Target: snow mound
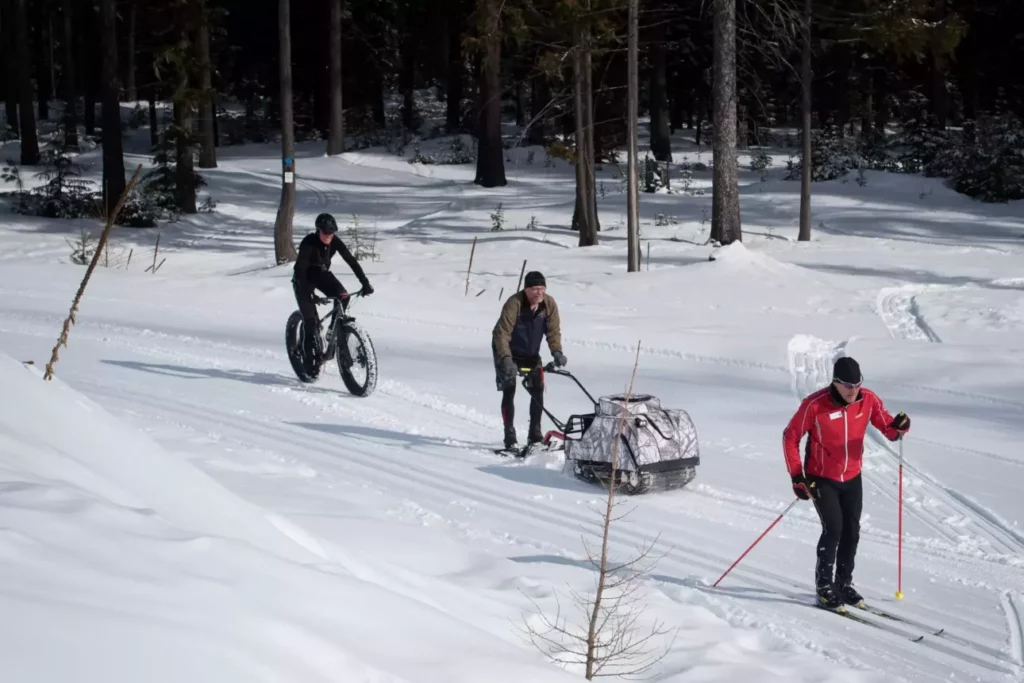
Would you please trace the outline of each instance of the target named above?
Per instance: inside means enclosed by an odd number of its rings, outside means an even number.
[[[778,275],[791,275],[799,273],[803,270],[799,266],[782,262],[763,253],[749,249],[741,242],[734,242],[717,249],[714,254],[716,261],[721,264],[725,264],[741,270],[759,270]]]
[[[427,579],[401,576],[399,571],[378,571],[372,583],[352,575],[347,566],[370,572],[305,530],[244,501],[188,463],[165,452],[148,436],[132,430],[58,379],[46,383],[37,370],[0,353],[0,556],[4,563],[4,590],[1,597],[0,654],[7,680],[34,681],[339,681],[394,683],[409,681],[564,681],[569,676],[542,662],[540,656],[471,621],[482,600],[451,586],[434,586]]]

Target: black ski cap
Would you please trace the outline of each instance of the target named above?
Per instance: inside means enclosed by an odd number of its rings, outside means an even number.
[[[546,286],[546,280],[543,274],[538,271],[532,271],[526,274],[523,287],[528,288],[536,286]]]
[[[844,356],[835,361],[833,372],[833,380],[851,384],[858,384],[862,382],[862,375],[858,362],[851,357]]]

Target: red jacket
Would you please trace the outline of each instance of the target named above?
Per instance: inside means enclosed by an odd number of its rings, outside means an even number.
[[[787,468],[791,476],[800,475],[823,477],[839,481],[848,481],[861,473],[864,448],[863,444],[869,422],[893,442],[900,434],[891,427],[894,418],[885,408],[880,398],[870,390],[862,389],[854,402],[847,405],[829,386],[806,397],[783,432],[783,447]],[[800,439],[809,434],[803,466],[799,451]]]

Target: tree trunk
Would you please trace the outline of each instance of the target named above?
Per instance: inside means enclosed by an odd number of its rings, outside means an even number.
[[[327,149],[327,155],[332,156],[342,154],[344,150],[344,133],[342,67],[342,0],[329,0],[330,9],[329,32],[329,84],[330,100],[329,133]]]
[[[524,77],[523,73],[515,75],[515,92],[516,114],[516,126],[520,129],[525,128],[527,121],[526,116],[527,110],[526,91]]]
[[[217,168],[215,123],[216,111],[216,96],[212,84],[212,67],[210,53],[209,18],[205,0],[199,0],[196,9],[198,20],[196,40],[196,54],[200,76],[200,92],[198,103],[200,138],[199,168]]]
[[[453,0],[450,4],[451,8],[447,18],[449,45],[448,50],[449,60],[448,67],[446,129],[449,134],[453,133],[461,129],[461,104],[464,94],[464,68],[462,47],[463,19],[459,2]]]
[[[550,102],[550,93],[546,79],[543,75],[535,75],[531,80],[530,126],[527,135],[527,144],[541,146],[545,145],[547,113],[544,111]]]
[[[372,102],[373,118],[375,123],[378,127],[383,128],[387,125],[384,103],[384,81],[379,66],[374,68],[372,91]]]
[[[811,40],[812,0],[804,0],[802,58],[801,63],[802,117],[802,168],[798,241],[811,241],[811,218],[810,213],[812,169],[813,171],[811,126],[812,104],[811,90],[812,82],[812,45]]]
[[[595,130],[593,74],[591,38],[592,34],[590,24],[585,22],[583,31],[584,43],[585,48],[583,54],[583,95],[585,130],[586,134],[587,192],[590,198],[590,219],[587,239],[592,241],[587,246],[596,245],[598,240],[597,234],[600,230],[600,225],[597,204],[596,177]],[[592,12],[592,0],[586,0],[586,9],[588,13]],[[581,230],[581,240],[585,231]]]
[[[47,43],[47,27],[48,19],[45,10],[37,3],[29,3],[35,5],[34,10],[35,39],[34,43],[35,51],[37,116],[39,121],[49,120],[49,102],[52,89],[51,74],[51,66],[48,60]]]
[[[108,212],[113,212],[120,197],[126,186],[122,141],[117,54],[117,20],[115,0],[101,0],[100,5],[102,32],[101,37],[103,45],[102,84],[102,111],[103,189],[104,203]]]
[[[573,229],[579,231],[579,246],[593,246],[597,244],[597,229],[596,196],[593,155],[592,118],[589,113],[592,106],[592,96],[590,88],[592,80],[587,73],[591,66],[590,53],[590,29],[583,18],[578,18],[574,28],[575,36],[573,54],[573,84],[575,104],[576,175],[576,199],[572,225]]]
[[[876,90],[875,105],[875,132],[884,137],[889,120],[889,81],[886,69],[882,68],[877,71],[875,75],[875,84]]]
[[[665,45],[666,33],[664,21],[660,17],[653,20],[656,22],[651,33],[650,57],[651,63],[650,95],[650,150],[658,162],[672,162],[670,120],[667,87],[667,61]]]
[[[412,131],[414,126],[415,104],[414,94],[415,84],[415,47],[413,34],[409,33],[402,38],[400,49],[401,68],[399,76],[401,92],[403,96],[402,115],[402,125],[406,131]]]
[[[295,210],[295,148],[293,114],[293,94],[291,56],[290,19],[290,0],[279,0],[279,15],[278,19],[280,83],[281,100],[280,108],[283,166],[283,180],[281,197],[275,223],[275,260],[278,265],[294,261],[296,257],[293,236],[293,221]]]
[[[176,185],[176,204],[181,213],[192,214],[197,213],[196,198],[196,188],[194,182],[194,170],[193,151],[190,141],[190,134],[193,118],[190,106],[187,102],[175,101],[173,107],[175,125],[176,169],[175,179]]]
[[[935,127],[942,130],[946,129],[949,109],[949,98],[946,80],[948,69],[948,59],[935,38],[931,45],[932,67],[931,71],[932,83],[932,95],[931,99],[932,111]],[[934,15],[939,22],[945,19],[947,15],[946,6],[946,0],[935,0]]]
[[[736,154],[737,111],[736,64],[736,0],[713,0],[713,34],[714,38],[713,71],[713,112],[714,124],[713,147],[713,182],[712,237],[723,245],[742,240],[740,217],[738,174],[738,164]]]
[[[636,272],[640,270],[639,222],[637,157],[638,153],[638,91],[639,87],[638,50],[638,0],[629,0],[628,11],[627,103],[627,272]],[[653,95],[654,82],[658,79],[655,76],[652,80],[652,119],[654,110]],[[652,147],[654,147],[653,138],[654,125],[652,120]]]
[[[504,151],[502,143],[501,110],[501,51],[500,0],[482,0],[479,31],[482,43],[482,52],[479,70],[478,147],[475,183],[487,188],[507,185],[504,166]]]
[[[126,58],[127,56],[125,89],[127,100],[133,102],[138,101],[138,94],[136,80],[136,31],[138,2],[134,0],[130,2],[129,8]]]
[[[745,105],[739,105],[737,119],[737,148],[741,150],[746,150],[749,146],[749,125],[748,110]]]
[[[95,57],[97,46],[95,37],[98,33],[96,12],[91,5],[85,5],[84,10],[84,16],[80,17],[82,21],[78,51],[82,77],[81,84],[84,96],[83,118],[86,134],[92,137],[95,133],[96,117],[95,115],[97,90],[96,85],[96,61]]]
[[[873,111],[874,107],[873,92],[873,81],[874,65],[870,62],[863,76],[863,86],[862,99],[863,97],[861,124],[861,138],[866,140],[870,139],[873,128]]]
[[[26,11],[26,0],[12,0],[13,10],[13,25],[15,52],[17,60],[17,80],[19,96],[19,112],[21,147],[20,163],[24,166],[39,165],[40,157],[36,127],[31,76],[32,66],[28,42],[28,33]]]
[[[0,0],[0,45],[0,59],[3,63],[4,81],[4,90],[6,121],[14,133],[18,133],[19,129],[18,104],[20,95],[19,64],[14,44],[13,22],[14,16],[13,0]]]
[[[78,102],[76,78],[76,61],[74,57],[73,40],[74,0],[63,0],[62,4],[63,20],[63,74],[64,102],[65,100],[64,115],[65,138],[67,147],[76,149],[79,143],[77,126],[78,126],[77,106]]]
[[[159,143],[159,125],[156,104],[156,87],[152,85],[147,88],[148,94],[149,121],[150,131],[151,148],[155,149]]]

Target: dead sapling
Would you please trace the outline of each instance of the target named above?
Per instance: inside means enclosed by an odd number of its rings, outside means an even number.
[[[567,616],[556,591],[554,616],[541,608],[532,597],[527,596],[535,609],[521,630],[535,647],[553,661],[565,666],[582,668],[587,681],[604,675],[629,679],[642,678],[667,656],[673,642],[665,638],[674,631],[657,620],[646,624],[643,596],[646,581],[657,560],[651,556],[658,538],[640,548],[634,556],[618,562],[611,557],[609,541],[613,525],[629,514],[616,514],[620,503],[617,499],[619,445],[629,412],[625,409],[619,421],[618,431],[613,447],[607,497],[599,522],[600,549],[595,551],[590,542],[583,540],[588,563],[595,571],[596,586],[593,592],[584,596],[570,588],[569,595],[574,607],[573,614]],[[627,405],[632,394],[640,350],[639,346],[629,386],[624,396]]]

